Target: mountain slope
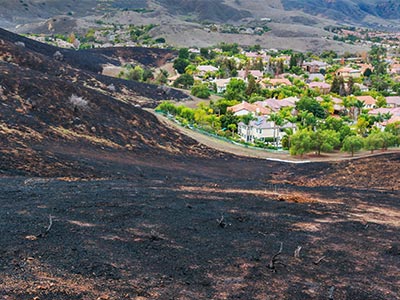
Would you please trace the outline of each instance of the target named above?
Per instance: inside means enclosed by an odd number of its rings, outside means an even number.
[[[319,0],[309,0],[305,1],[293,0],[282,0],[282,4],[286,10],[301,10],[312,15],[321,15],[336,21],[348,21],[352,23],[362,22],[369,15],[385,19],[396,20],[400,18],[400,3],[392,0],[385,0],[381,1],[371,0],[339,0],[335,1]]]
[[[45,53],[49,50],[51,54],[55,50],[39,43],[31,43],[25,39],[25,46],[14,42],[17,38],[10,34],[14,38],[10,42],[4,33],[0,38],[0,150],[2,158],[0,165],[1,172],[43,175],[71,174],[88,176],[93,173],[80,162],[74,159],[74,151],[104,152],[109,155],[113,153],[135,153],[136,159],[148,155],[175,155],[179,153],[203,156],[196,142],[168,129],[151,114],[142,109],[135,107],[135,103],[156,104],[159,99],[164,99],[168,96],[155,86],[111,78],[78,68],[79,60],[74,64],[73,56],[61,62],[39,52]],[[169,94],[181,94],[172,90]],[[38,52],[29,49],[34,47]]]

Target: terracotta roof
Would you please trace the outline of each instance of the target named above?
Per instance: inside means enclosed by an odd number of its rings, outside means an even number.
[[[286,78],[273,78],[268,80],[270,84],[274,85],[272,86],[281,85],[287,85],[291,86],[293,84]]]
[[[283,107],[294,107],[294,103],[293,102],[282,99],[283,100],[271,99],[267,99],[267,100],[260,102],[258,102],[254,103],[264,107],[268,107],[274,111],[278,111]]]
[[[261,78],[263,77],[263,73],[259,70],[247,70],[249,71],[243,70],[239,70],[238,73],[238,77],[242,78],[246,78],[247,76],[251,74],[253,76],[257,78]]]
[[[386,122],[389,124],[393,123],[400,122],[400,116],[392,116],[391,119],[390,119]]]
[[[357,96],[356,98],[361,101],[362,101],[367,105],[372,105],[376,104],[376,100],[371,96]]]
[[[231,112],[236,113],[243,110],[254,113],[263,115],[267,115],[271,113],[271,110],[260,105],[252,104],[244,101],[241,103],[227,108],[228,111],[233,111]]]
[[[390,97],[386,97],[386,101],[388,105],[389,104],[400,105],[400,96],[388,96]]]
[[[330,89],[331,87],[331,85],[327,83],[323,82],[312,82],[307,85],[311,88]]]

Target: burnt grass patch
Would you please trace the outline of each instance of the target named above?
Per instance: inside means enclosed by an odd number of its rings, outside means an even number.
[[[357,207],[373,210],[376,206],[394,210],[398,207],[399,192],[379,192],[346,188],[338,193],[331,187],[297,187],[290,185],[281,185],[279,190],[271,192],[268,184],[250,177],[239,182],[219,175],[212,168],[219,160],[204,162],[201,176],[195,171],[183,171],[173,162],[169,167],[175,170],[172,177],[165,177],[160,167],[141,167],[146,176],[142,179],[126,173],[122,179],[112,175],[108,180],[71,181],[51,178],[4,177],[0,179],[0,204],[1,267],[0,295],[9,299],[55,299],[222,299],[329,299],[330,292],[334,299],[396,299],[399,293],[398,276],[400,257],[396,249],[399,238],[398,223],[374,222],[372,216],[358,212]],[[274,193],[290,193],[294,191],[318,199],[314,202],[298,203],[275,200]],[[273,270],[267,266],[278,251],[282,242],[282,252]],[[38,237],[48,226],[50,214],[54,224],[46,236]],[[226,226],[219,226],[218,221],[223,215]],[[302,247],[298,257],[293,256],[298,246]],[[249,167],[255,167],[255,161],[248,160]]]

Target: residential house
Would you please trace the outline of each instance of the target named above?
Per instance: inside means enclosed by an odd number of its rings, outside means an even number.
[[[334,104],[334,114],[339,114],[345,111],[346,109],[343,104],[343,100],[339,98],[333,97],[331,98]]]
[[[356,99],[361,101],[364,102],[365,108],[368,109],[372,109],[376,107],[376,100],[371,96],[357,96]]]
[[[204,76],[207,73],[213,73],[219,70],[215,67],[210,65],[199,65],[201,66],[197,66],[198,75],[200,76]]]
[[[324,70],[327,68],[328,64],[324,62],[313,60],[315,61],[307,62],[303,62],[302,68],[306,71],[310,73],[319,73],[321,69]]]
[[[390,118],[389,119],[382,122],[376,123],[374,124],[383,131],[389,123],[390,124],[400,122],[400,107],[395,107],[397,108],[382,108],[374,109],[368,112],[369,115],[373,115],[373,116],[389,114]]]
[[[309,88],[312,89],[320,91],[320,93],[324,94],[328,94],[330,92],[331,86],[330,84],[323,82],[312,82],[308,84]]]
[[[269,115],[271,112],[271,110],[260,105],[247,103],[249,102],[242,101],[242,103],[232,106],[227,108],[227,111],[231,111],[236,116],[242,116],[246,115],[251,114],[255,116],[265,115]]]
[[[260,101],[254,103],[263,107],[267,107],[273,111],[273,112],[277,112],[280,111],[281,108],[288,107],[293,107],[295,106],[294,102],[283,99],[281,100],[271,98],[263,101]]]
[[[258,61],[256,60],[261,59],[262,62],[265,63],[269,62],[270,56],[265,54],[266,53],[250,52],[246,52],[245,55],[248,58],[253,61]]]
[[[248,75],[252,75],[256,80],[259,80],[263,78],[263,72],[259,70],[239,70],[238,73],[237,77],[245,81],[247,81],[247,79]]]
[[[347,79],[351,77],[354,78],[358,78],[362,75],[360,70],[351,68],[349,67],[344,67],[337,70],[336,73],[337,76],[341,76],[345,79]]]
[[[389,68],[390,68],[390,73],[393,74],[399,74],[400,76],[400,64],[398,63],[395,63],[391,64]]]
[[[308,82],[318,81],[322,82],[325,81],[325,76],[323,74],[319,73],[312,73],[310,74],[309,75]]]
[[[396,108],[396,107],[400,107],[400,96],[388,96],[390,97],[386,97],[387,106],[389,107]]]
[[[354,83],[354,86],[359,88],[361,92],[368,92],[369,90],[369,89],[366,85],[357,83]]]
[[[292,84],[289,79],[285,78],[270,78],[272,79],[268,79],[265,83],[265,87],[268,88],[276,88],[283,85],[292,86]]]
[[[293,107],[295,106],[296,102],[298,102],[300,99],[296,97],[288,97],[283,99],[280,101],[285,101],[291,103]]]
[[[229,78],[225,79],[216,79],[212,82],[216,84],[217,93],[224,93],[226,90],[227,86],[231,80],[233,78]]]
[[[264,141],[272,138],[277,140],[278,144],[280,144],[280,141],[285,134],[285,128],[292,128],[295,132],[296,128],[296,125],[290,122],[285,124],[281,126],[276,125],[275,122],[271,121],[265,116],[261,116],[249,122],[249,124],[245,124],[243,121],[238,124],[238,133],[242,140],[246,142],[253,142],[257,140]]]
[[[389,108],[375,108],[377,109],[373,109],[368,112],[369,115],[373,115],[375,116],[380,114],[383,115],[389,113],[392,115],[394,115],[396,112],[397,109],[400,114],[400,110],[399,109]]]
[[[361,64],[356,65],[359,67],[361,75],[362,74],[364,74],[367,69],[370,69],[372,72],[374,69],[374,67],[370,64],[361,63]]]

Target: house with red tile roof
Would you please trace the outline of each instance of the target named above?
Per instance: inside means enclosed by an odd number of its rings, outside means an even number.
[[[231,111],[236,116],[242,116],[246,115],[251,114],[255,116],[269,115],[272,111],[270,109],[256,104],[251,104],[245,101],[242,102],[238,104],[227,108],[227,111]]]
[[[265,87],[270,88],[275,88],[283,85],[292,86],[292,84],[289,79],[285,78],[273,78],[266,80],[264,84],[265,84]]]
[[[312,82],[308,84],[309,88],[320,91],[323,94],[328,94],[330,92],[331,86],[330,84],[323,82]]]
[[[395,108],[396,107],[400,107],[400,96],[389,96],[387,97],[386,98],[387,106]]]
[[[237,77],[246,81],[247,81],[247,79],[248,75],[252,75],[256,80],[259,80],[263,78],[263,72],[259,70],[239,70],[238,73]]]
[[[370,109],[372,109],[376,107],[376,100],[371,96],[356,96],[356,99],[361,101],[364,102],[365,108]]]

